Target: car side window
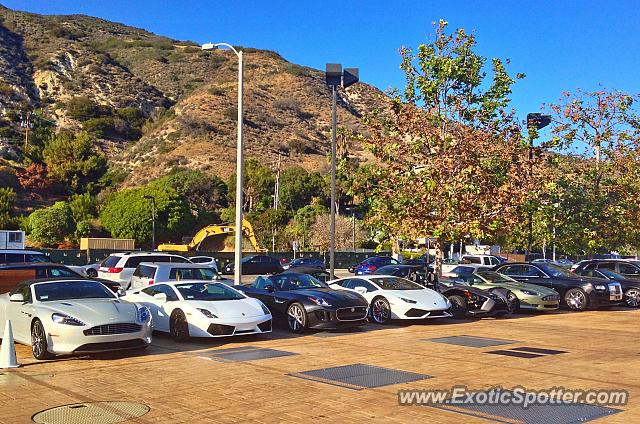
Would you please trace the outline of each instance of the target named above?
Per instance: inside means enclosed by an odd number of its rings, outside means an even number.
[[[597,269],[604,269],[614,271],[616,271],[616,264],[612,262],[600,262],[602,263],[598,263]]]
[[[143,293],[150,296],[154,296],[157,292],[157,286],[154,285],[141,290],[142,294]]]
[[[530,266],[526,265],[524,266],[523,267],[523,271],[521,275],[523,275],[529,277],[543,277],[544,275],[539,269],[533,266]]]
[[[494,257],[490,257],[489,260],[490,260],[490,264],[493,265],[497,265],[501,262],[496,258]]]
[[[499,272],[506,275],[514,276],[518,276],[523,275],[523,267],[520,265],[509,265],[499,269],[498,273]]]
[[[344,288],[349,289],[353,289],[353,279],[347,279],[340,282],[338,283]]]
[[[482,264],[482,258],[480,257],[468,256],[464,256],[463,259],[469,261],[469,263],[480,264]]]
[[[171,263],[189,263],[190,261],[182,257],[176,256],[172,256],[170,257],[169,258]]]
[[[357,287],[363,287],[368,290],[367,291],[367,292],[371,292],[376,290],[375,286],[365,280],[361,279],[351,279],[352,288],[354,289]]]
[[[139,277],[154,279],[155,275],[156,268],[151,266],[145,265],[140,265],[138,266],[139,272]]]
[[[591,270],[596,269],[596,264],[594,263],[589,263],[585,265],[583,269],[586,270]]]
[[[165,294],[167,298],[167,301],[179,301],[178,297],[172,288],[166,285],[158,285],[156,288],[156,292]]]
[[[619,264],[619,271],[617,271],[621,274],[632,275],[636,275],[640,273],[640,269],[630,264],[629,264],[622,262],[620,263]]]
[[[257,289],[264,290],[266,286],[271,285],[271,281],[267,278],[260,276],[254,281],[253,288]]]
[[[23,254],[10,253],[6,253],[6,263],[24,263],[25,261],[25,255]]]

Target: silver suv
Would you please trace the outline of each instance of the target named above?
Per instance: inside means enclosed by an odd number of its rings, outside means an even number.
[[[98,269],[98,278],[114,281],[118,282],[125,290],[129,287],[131,278],[138,265],[143,262],[152,262],[192,263],[186,258],[178,255],[156,252],[129,252],[125,253],[118,253],[112,254],[103,261]]]

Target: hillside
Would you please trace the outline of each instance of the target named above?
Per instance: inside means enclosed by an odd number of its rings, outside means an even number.
[[[27,112],[37,110],[58,129],[87,129],[89,124],[70,116],[68,105],[76,99],[88,99],[113,111],[137,109],[146,122],[134,136],[123,136],[119,131],[100,131],[97,147],[105,152],[110,168],[126,172],[125,185],[138,185],[165,173],[172,167],[183,166],[226,177],[232,172],[235,159],[236,129],[237,61],[233,53],[226,51],[203,52],[192,42],[175,40],[132,27],[86,16],[45,16],[0,8],[0,110],[3,116],[0,126],[6,128],[0,137],[0,152],[19,149],[23,130],[19,123]],[[269,165],[275,161],[279,152],[287,152],[284,164],[300,164],[308,169],[326,171],[326,155],[329,149],[331,93],[324,83],[324,72],[292,64],[273,51],[245,48],[245,154]],[[340,93],[339,124],[362,132],[361,116],[385,103],[387,97],[374,87],[360,83]],[[351,154],[366,159],[366,153],[355,149]],[[91,126],[106,125],[104,119]]]

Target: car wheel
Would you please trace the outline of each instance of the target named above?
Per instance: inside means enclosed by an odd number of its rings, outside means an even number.
[[[629,288],[624,294],[624,298],[625,304],[629,307],[633,307],[635,308],[640,307],[640,289],[636,288]]]
[[[172,313],[170,319],[170,334],[173,340],[180,342],[188,341],[189,337],[189,329],[187,320],[185,315],[181,310],[177,310]]]
[[[31,338],[32,352],[35,359],[42,360],[48,359],[52,356],[48,350],[48,346],[45,329],[42,323],[39,319],[35,319],[32,325],[31,332]]]
[[[373,300],[371,306],[371,316],[374,322],[381,324],[385,324],[389,322],[391,318],[391,310],[389,302],[383,297],[378,297]]]
[[[466,300],[462,296],[454,295],[448,298],[451,304],[449,311],[452,315],[454,319],[462,319],[466,317],[467,312],[468,308]]]
[[[86,274],[88,277],[95,278],[98,276],[97,270],[91,268],[86,270]]]
[[[299,333],[303,332],[306,328],[307,324],[307,315],[304,306],[297,302],[290,305],[287,310],[287,320],[288,326],[291,331],[295,333]]]
[[[520,308],[519,300],[515,294],[513,292],[509,291],[507,294],[507,303],[508,313],[512,314],[518,312]]]
[[[587,308],[588,304],[588,299],[586,294],[583,289],[577,288],[572,288],[567,291],[564,296],[564,300],[569,309],[573,311],[583,311]]]

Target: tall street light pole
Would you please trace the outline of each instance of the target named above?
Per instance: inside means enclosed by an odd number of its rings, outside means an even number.
[[[156,215],[156,200],[154,196],[148,195],[144,195],[143,198],[146,199],[151,200],[152,206],[152,250],[155,250],[156,245],[155,244],[155,235],[156,231],[155,227]]]
[[[544,115],[540,113],[529,113],[527,116],[527,126],[529,138],[529,178],[533,178],[533,144],[535,139],[538,138],[538,131],[551,123],[551,115]],[[532,210],[530,208],[528,215],[528,233],[527,256],[531,255],[533,236]]]
[[[237,50],[231,45],[227,43],[207,43],[202,46],[202,50],[214,50],[220,47],[225,47],[233,51],[238,58],[238,106],[237,129],[237,147],[236,170],[236,198],[235,203],[236,207],[235,222],[235,246],[234,269],[234,284],[241,285],[242,272],[241,265],[242,258],[243,236],[243,175],[244,171],[243,166],[243,50]]]
[[[359,73],[358,68],[345,68],[343,73],[342,64],[326,63],[326,84],[332,87],[332,120],[331,159],[331,203],[329,248],[330,250],[330,272],[331,278],[334,278],[335,260],[335,232],[336,194],[336,152],[337,114],[337,87],[341,85],[345,88],[358,82],[359,78]]]

